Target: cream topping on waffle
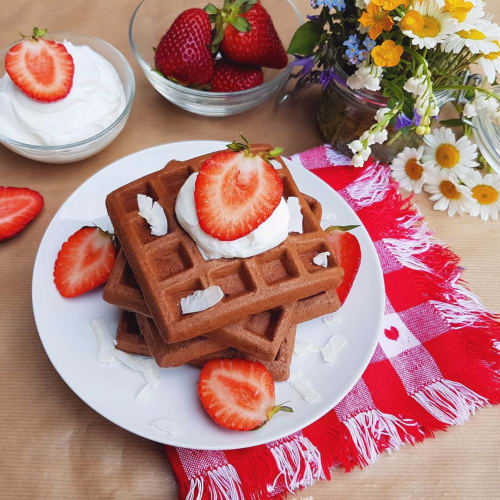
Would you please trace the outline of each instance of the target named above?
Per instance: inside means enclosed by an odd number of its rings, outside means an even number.
[[[245,258],[260,254],[277,246],[287,238],[290,215],[286,202],[283,198],[269,218],[248,235],[232,241],[221,241],[204,232],[200,226],[196,210],[194,194],[197,173],[193,173],[186,181],[178,193],[175,207],[175,211],[178,222],[196,243],[201,253],[206,260],[221,258]]]

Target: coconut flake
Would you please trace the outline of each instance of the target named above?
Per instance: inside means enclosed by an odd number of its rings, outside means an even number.
[[[177,431],[175,427],[174,422],[171,418],[160,418],[150,422],[150,426],[160,432],[172,437],[178,435]]]
[[[320,352],[321,349],[322,348],[306,340],[297,340],[294,347],[294,354],[298,356],[306,355],[307,354]]]
[[[160,204],[147,195],[138,194],[137,199],[139,211],[139,215],[145,219],[150,225],[151,234],[155,236],[162,236],[168,233],[168,222],[164,211]]]
[[[325,362],[329,363],[333,363],[336,359],[338,352],[340,352],[346,343],[346,340],[340,334],[336,334],[331,336],[327,342],[321,350],[322,355]]]
[[[97,342],[98,349],[97,354],[97,358],[100,363],[111,364],[114,359],[114,336],[111,332],[104,318],[102,316],[89,321],[94,332]]]
[[[186,314],[204,311],[216,305],[224,296],[222,289],[218,286],[212,286],[202,290],[197,290],[192,294],[186,297],[180,299],[180,303],[182,314]]]
[[[312,261],[315,265],[320,266],[326,268],[328,265],[328,258],[331,254],[330,252],[327,251],[318,253],[315,257],[313,257]]]
[[[114,354],[116,358],[128,367],[141,373],[146,381],[146,385],[136,394],[136,399],[142,401],[147,401],[151,399],[153,393],[159,382],[160,376],[158,367],[152,358],[150,358],[143,356],[129,354],[115,349]]]
[[[290,233],[293,232],[301,234],[303,233],[303,218],[299,201],[297,197],[289,197],[287,200],[287,205],[290,215],[288,232]]]
[[[305,401],[309,403],[315,403],[320,399],[320,395],[315,391],[310,380],[305,377],[301,371],[297,371],[291,373],[288,381],[292,387],[296,390]]]
[[[341,318],[335,314],[329,314],[324,316],[323,315],[322,322],[327,326],[332,326],[337,325],[341,323]]]

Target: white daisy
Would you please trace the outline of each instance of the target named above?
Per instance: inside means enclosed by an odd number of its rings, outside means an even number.
[[[472,54],[487,54],[498,51],[498,47],[495,41],[500,39],[500,26],[486,20],[479,20],[473,29],[466,30],[461,30],[449,36],[442,44],[442,50],[447,53],[459,54],[466,46]]]
[[[469,30],[474,28],[477,24],[479,22],[485,18],[484,4],[481,0],[477,0],[473,1],[467,0],[467,2],[474,4],[470,11],[463,16],[454,17],[459,21],[459,30]]]
[[[450,172],[436,170],[431,181],[424,185],[424,190],[431,195],[429,199],[434,202],[433,210],[448,211],[449,217],[457,214],[461,215],[469,212],[473,202],[470,189],[466,186],[460,184],[455,176]]]
[[[487,174],[483,177],[478,171],[472,171],[470,175],[464,179],[464,183],[470,188],[473,201],[469,212],[473,216],[480,216],[483,221],[490,219],[497,221],[500,210],[500,175],[494,174]]]
[[[423,17],[424,23],[422,27],[418,30],[404,30],[403,33],[412,39],[412,44],[417,46],[421,49],[426,48],[435,48],[438,44],[443,42],[452,34],[458,31],[458,22],[451,15],[440,8],[434,0],[417,0],[412,5],[412,9],[418,12]]]
[[[498,46],[496,52],[492,52],[480,58],[478,62],[481,66],[490,84],[494,83],[497,73],[500,73],[500,45],[499,41],[494,43]]]
[[[393,161],[391,165],[392,173],[393,178],[399,183],[402,188],[415,193],[420,193],[424,183],[429,180],[432,167],[424,166],[420,160],[421,160],[424,150],[423,145],[417,149],[407,147],[401,152],[397,156]]]
[[[465,136],[457,140],[453,132],[449,128],[443,128],[436,129],[430,134],[424,137],[425,149],[422,160],[426,166],[435,167],[453,174],[457,177],[461,178],[465,176],[470,172],[470,168],[478,166],[477,160],[477,145],[473,143]]]

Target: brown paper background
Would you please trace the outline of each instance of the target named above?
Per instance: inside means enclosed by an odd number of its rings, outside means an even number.
[[[91,34],[105,39],[121,50],[130,61],[136,74],[137,94],[129,124],[112,145],[91,159],[65,166],[39,164],[19,157],[0,146],[0,185],[30,186],[44,194],[46,204],[42,214],[21,235],[0,244],[0,498],[115,498],[168,499],[177,497],[177,488],[162,446],[131,434],[107,421],[84,404],[64,383],[52,367],[41,345],[34,323],[31,305],[31,274],[36,251],[45,229],[55,212],[70,193],[93,173],[115,160],[141,149],[171,141],[193,139],[230,139],[242,130],[255,142],[266,141],[284,146],[288,155],[322,143],[314,119],[318,90],[306,91],[290,104],[276,111],[269,102],[246,114],[224,119],[201,118],[180,110],[166,101],[149,86],[133,57],[127,42],[128,21],[138,0],[18,0],[9,3],[3,0],[0,11],[0,47],[16,38],[18,31],[28,32],[33,26]],[[414,447],[408,447],[392,455],[385,454],[374,466],[349,474],[335,473],[332,482],[324,482],[296,494],[296,499],[312,495],[315,499],[350,498],[500,498],[500,411],[498,407],[483,410],[469,422]],[[491,309],[500,310],[500,223],[486,223],[467,217],[454,219],[432,211],[428,201],[420,195],[418,203],[435,233],[461,256],[470,286]],[[500,22],[500,3],[490,0],[490,9]],[[309,12],[308,0],[296,0],[303,13]]]

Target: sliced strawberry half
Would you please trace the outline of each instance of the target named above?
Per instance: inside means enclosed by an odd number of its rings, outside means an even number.
[[[344,303],[351,289],[359,268],[361,260],[361,251],[359,243],[356,237],[349,231],[357,227],[355,224],[350,226],[333,226],[326,229],[327,237],[337,259],[339,264],[344,269],[344,277],[342,283],[337,289],[337,293],[342,304]]]
[[[42,195],[36,191],[27,188],[9,187],[0,186],[0,241],[11,237],[19,232],[41,212],[44,202]]]
[[[198,174],[195,187],[195,203],[200,225],[205,232],[222,241],[231,241],[247,235],[268,219],[280,202],[283,192],[283,185],[280,177],[276,170],[268,163],[264,157],[252,153],[249,146],[233,142],[229,147],[235,150],[216,153],[203,163]],[[280,147],[276,150],[281,152]]]
[[[70,91],[72,86],[74,73],[74,64],[73,59],[62,43],[42,39],[47,30],[41,30],[34,28],[32,37],[27,37],[17,44],[11,47],[5,58],[5,68],[11,79],[25,94],[34,99],[46,102],[56,101],[65,97]]]
[[[113,242],[113,236],[97,227],[86,226],[77,231],[63,244],[55,262],[54,273],[54,282],[62,297],[72,297],[80,295],[99,286],[108,280],[116,258],[116,249]]]
[[[242,431],[247,431],[255,429],[264,424],[279,411],[293,412],[291,408],[281,405],[275,406],[275,389],[274,382],[270,373],[261,363],[240,359],[220,359],[207,362],[201,372],[198,384],[198,392],[202,405],[211,418],[219,425],[228,429]]]

